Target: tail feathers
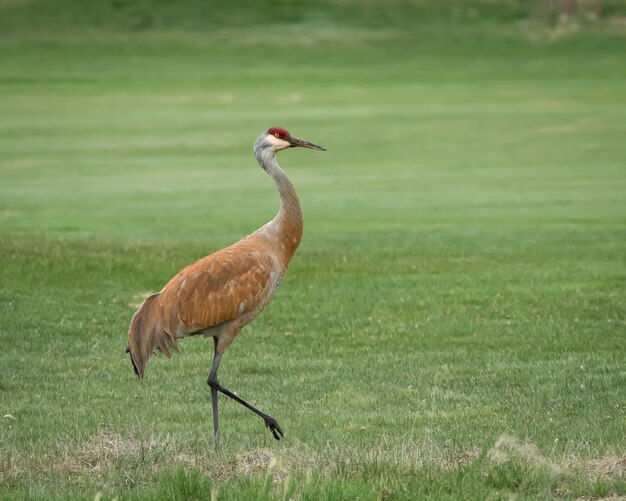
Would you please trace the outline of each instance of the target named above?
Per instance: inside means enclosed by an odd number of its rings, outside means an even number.
[[[162,353],[169,357],[171,356],[170,348],[178,351],[177,343],[173,335],[166,331],[163,327],[160,320],[159,303],[159,294],[154,294],[146,299],[141,307],[135,314],[131,322],[129,331],[128,346],[125,351],[130,353],[131,359],[135,373],[141,379],[143,378],[145,366],[150,356],[154,354],[157,349]]]

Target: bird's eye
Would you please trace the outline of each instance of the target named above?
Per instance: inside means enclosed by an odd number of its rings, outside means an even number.
[[[280,132],[279,134],[278,132],[274,134],[276,136],[274,137],[280,138]]]

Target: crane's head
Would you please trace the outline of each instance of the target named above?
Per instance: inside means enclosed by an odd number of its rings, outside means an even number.
[[[285,129],[278,127],[272,127],[267,130],[259,139],[257,143],[260,143],[261,148],[271,148],[272,151],[277,152],[288,148],[297,147],[301,147],[324,151],[326,151],[324,148],[316,144],[293,136]]]

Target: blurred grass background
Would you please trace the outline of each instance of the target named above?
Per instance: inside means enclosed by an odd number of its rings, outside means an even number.
[[[214,2],[3,0],[0,9],[0,498],[200,499],[301,498],[372,499],[554,497],[595,498],[626,494],[624,329],[626,142],[625,6],[623,2],[422,1]],[[145,382],[137,382],[123,350],[133,307],[147,291],[156,291],[184,265],[243,236],[274,217],[279,199],[251,154],[252,142],[265,128],[277,124],[328,148],[328,152],[288,151],[278,158],[300,192],[305,218],[305,237],[276,298],[224,355],[221,381],[277,418],[287,437],[276,444],[256,417],[230,401],[222,404],[223,449],[213,451],[207,377],[213,344],[201,339],[183,341],[181,355],[151,360]]]

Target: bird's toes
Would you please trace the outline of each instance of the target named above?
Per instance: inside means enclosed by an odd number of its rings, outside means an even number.
[[[272,429],[272,433],[274,437],[277,441],[281,439],[284,435],[283,431],[277,425],[277,427]]]
[[[276,440],[280,440],[281,437],[284,437],[284,434],[281,428],[273,417],[267,416],[265,419],[265,426],[271,431],[273,435]]]

